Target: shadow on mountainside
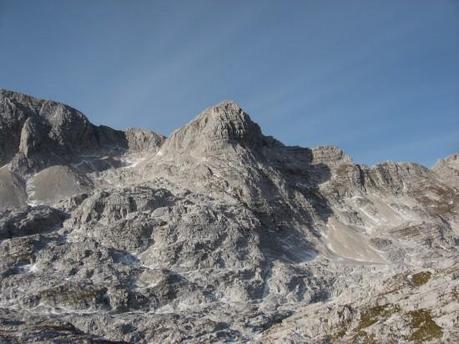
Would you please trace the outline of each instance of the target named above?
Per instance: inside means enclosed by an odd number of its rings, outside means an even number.
[[[254,211],[262,224],[260,235],[261,248],[266,259],[266,263],[264,271],[264,285],[260,300],[269,294],[269,282],[273,275],[273,266],[278,263],[293,266],[313,260],[319,253],[316,247],[321,237],[321,233],[333,212],[326,198],[320,193],[319,185],[331,179],[332,174],[329,166],[320,162],[315,164],[312,150],[307,148],[285,146],[276,141],[275,147],[266,147],[261,151],[268,170],[275,174],[275,178],[266,176],[265,186],[267,187],[264,194],[269,196],[269,211]],[[301,290],[308,289],[301,277],[294,281],[290,281],[287,288]],[[328,298],[329,293],[325,290],[320,290],[311,298],[311,302],[321,301]]]

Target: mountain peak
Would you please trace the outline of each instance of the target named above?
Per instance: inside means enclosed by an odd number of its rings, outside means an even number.
[[[261,135],[261,130],[257,123],[252,121],[250,117],[236,102],[230,100],[226,100],[206,109],[197,116],[189,125],[197,124],[209,134],[215,134],[217,140],[221,135],[221,139],[232,140],[239,140],[248,138],[248,136],[257,136]]]
[[[201,114],[207,111],[208,110],[212,109],[215,111],[227,111],[229,110],[239,112],[239,111],[243,111],[242,107],[235,101],[230,99],[226,100],[223,100],[216,104],[205,109]]]
[[[459,153],[455,153],[437,161],[437,163],[433,166],[432,170],[444,181],[459,188]]]
[[[226,145],[232,145],[236,144],[247,147],[253,147],[261,143],[264,137],[258,124],[252,121],[249,115],[234,101],[223,101],[215,105],[206,109],[202,112],[192,121],[183,127],[175,131],[169,139],[165,142],[164,150],[203,150],[205,151],[219,149]]]
[[[162,143],[165,138],[150,131],[132,129],[125,132],[115,130],[105,126],[94,126],[86,116],[79,111],[62,103],[33,97],[19,92],[0,89],[0,167],[8,163],[12,163],[12,169],[19,174],[24,175],[37,172],[41,169],[57,163],[68,163],[81,159],[80,155],[103,155],[110,154],[114,151],[127,151],[156,150]]]

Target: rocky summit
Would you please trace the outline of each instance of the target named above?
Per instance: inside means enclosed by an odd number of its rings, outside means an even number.
[[[333,146],[310,148],[287,146],[264,133],[235,102],[225,101],[207,109],[168,138],[145,129],[116,130],[92,124],[81,112],[59,103],[1,89],[0,98],[0,343],[451,343],[459,343],[459,155],[453,155],[439,161],[432,169],[413,163],[386,162],[370,167],[353,162],[350,156]]]

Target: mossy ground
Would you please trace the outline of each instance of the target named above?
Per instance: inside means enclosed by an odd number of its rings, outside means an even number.
[[[385,305],[380,305],[369,308],[362,312],[359,325],[357,327],[358,331],[364,329],[372,325],[380,320],[384,320],[388,318],[393,314],[401,310],[398,305],[388,304]]]
[[[424,271],[422,272],[417,273],[413,275],[412,274],[411,282],[414,286],[418,287],[423,285],[427,283],[430,279],[432,274],[431,273],[430,271]]]
[[[366,332],[362,330],[361,330],[354,336],[353,340],[355,343],[368,344],[375,344],[377,343],[374,334],[369,334]]]
[[[442,328],[433,321],[432,316],[429,310],[423,309],[418,309],[420,310],[415,310],[408,313],[410,317],[410,325],[415,331],[411,335],[410,340],[416,342],[422,342],[433,339],[437,338],[441,338],[443,334]]]

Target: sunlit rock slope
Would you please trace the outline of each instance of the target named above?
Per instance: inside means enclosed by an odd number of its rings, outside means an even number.
[[[387,162],[370,167],[356,163],[338,147],[322,146],[313,149],[286,145],[265,134],[235,102],[225,101],[207,109],[168,138],[145,129],[121,131],[92,124],[82,113],[65,105],[1,89],[0,106],[0,343],[373,343],[459,343],[459,203],[457,154],[440,161],[432,170],[418,164]]]

